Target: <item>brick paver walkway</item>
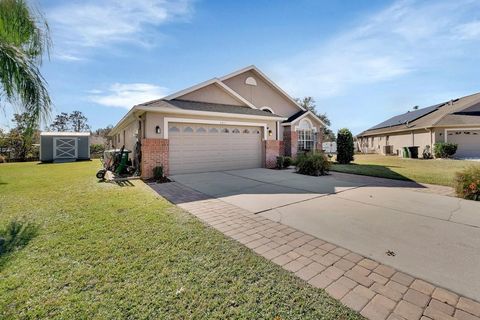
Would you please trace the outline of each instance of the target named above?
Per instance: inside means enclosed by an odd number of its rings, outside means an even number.
[[[441,320],[445,319],[480,320],[480,303],[406,274],[350,251],[287,226],[257,215],[217,199],[205,195],[175,182],[163,184],[149,184],[153,189],[161,195],[186,210],[217,230],[247,246],[258,254],[292,272],[315,287],[324,289],[333,297],[370,319],[409,320],[427,319]]]

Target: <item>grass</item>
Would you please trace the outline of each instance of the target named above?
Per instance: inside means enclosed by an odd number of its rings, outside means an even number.
[[[365,155],[357,154],[353,163],[348,165],[333,164],[331,170],[334,171],[394,179],[415,181],[421,183],[435,184],[449,186],[453,186],[454,182],[455,173],[463,169],[468,166],[475,165],[480,165],[472,161],[435,159],[437,160],[409,159],[405,159],[393,156],[372,155],[374,154]]]
[[[38,234],[24,248],[0,257],[0,319],[28,318],[89,319],[134,319],[138,318],[185,319],[361,319],[359,315],[328,296],[323,290],[318,290],[213,229],[207,227],[195,218],[155,194],[142,181],[135,181],[132,186],[121,187],[116,185],[97,182],[94,175],[99,166],[99,161],[74,163],[39,165],[32,163],[0,164],[0,227],[6,226],[13,218],[38,225]]]

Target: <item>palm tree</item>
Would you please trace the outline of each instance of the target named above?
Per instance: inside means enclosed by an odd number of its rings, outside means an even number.
[[[40,120],[46,120],[49,115],[51,107],[51,101],[46,86],[46,82],[39,70],[44,54],[48,54],[51,47],[48,24],[41,13],[31,7],[24,0],[0,0],[0,109],[5,107],[5,102],[18,106],[19,111],[29,114],[31,128],[37,126]]]

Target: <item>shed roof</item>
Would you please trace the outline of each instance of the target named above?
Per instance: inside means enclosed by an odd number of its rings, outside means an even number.
[[[41,136],[89,136],[92,134],[89,132],[49,132],[45,131],[40,133]]]

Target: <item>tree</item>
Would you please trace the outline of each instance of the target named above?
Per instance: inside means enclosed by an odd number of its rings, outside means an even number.
[[[50,130],[53,131],[58,131],[60,132],[69,131],[70,127],[69,126],[69,115],[66,113],[62,112],[62,113],[56,115],[56,116],[53,122],[50,126]]]
[[[57,115],[56,116],[53,122],[49,127],[51,131],[56,131],[63,132],[68,131],[81,132],[88,131],[90,128],[87,122],[88,120],[81,111],[74,111],[69,114],[63,112]]]
[[[69,116],[69,121],[71,125],[72,130],[75,132],[82,132],[87,131],[91,128],[90,127],[87,123],[88,119],[85,117],[81,111],[73,111]]]
[[[39,12],[34,10],[23,0],[0,0],[0,97],[5,97],[5,101],[0,101],[0,108],[5,108],[4,102],[19,105],[19,110],[27,114],[29,131],[37,125],[41,119],[46,120],[50,112],[51,102],[46,86],[46,82],[40,72],[39,67],[42,62],[43,55],[49,51],[51,44],[48,25],[45,19]]]
[[[13,122],[15,123],[15,127],[7,134],[6,139],[6,143],[7,147],[11,150],[12,157],[19,160],[24,160],[29,157],[33,156],[35,152],[33,145],[34,141],[38,139],[38,131],[32,131],[30,126],[32,121],[30,118],[32,116],[28,113],[21,114],[14,114]]]
[[[337,136],[337,156],[336,158],[338,163],[343,164],[348,164],[354,160],[354,145],[352,133],[348,129],[344,128],[338,131]]]
[[[113,127],[112,125],[108,125],[108,126],[104,128],[100,128],[96,130],[95,130],[94,134],[98,136],[105,137],[107,137],[109,132],[110,132]]]
[[[323,129],[323,133],[325,141],[335,141],[335,135],[333,131],[329,128],[331,126],[331,122],[326,113],[320,114],[317,112],[316,107],[316,103],[313,97],[307,96],[309,97],[299,98],[295,98],[295,100],[299,105],[313,113],[324,122],[326,126]]]

